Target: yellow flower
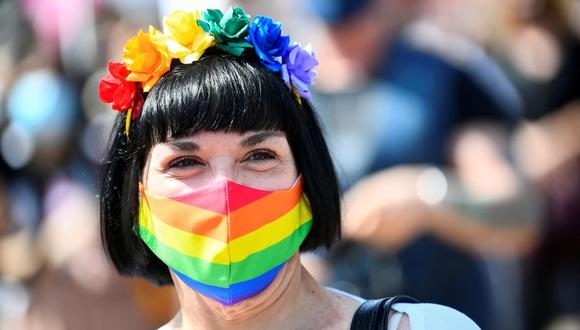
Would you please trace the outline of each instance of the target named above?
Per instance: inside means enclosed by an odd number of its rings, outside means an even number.
[[[127,65],[127,67],[131,72],[127,78],[127,81],[141,82],[143,87],[143,92],[149,92],[163,74],[169,71],[172,58],[168,53],[166,43],[167,38],[158,30],[149,25],[149,33],[144,33],[143,31],[139,31],[138,35],[128,40],[124,46],[122,59]]]
[[[167,37],[167,46],[170,56],[175,58],[179,58],[182,63],[189,64],[199,59],[207,48],[215,45],[215,38],[198,26],[196,19],[201,19],[201,15],[198,11],[192,12],[177,10],[171,13],[169,17],[164,19],[164,32]]]

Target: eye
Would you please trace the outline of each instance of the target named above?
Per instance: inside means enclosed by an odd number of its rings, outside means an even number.
[[[257,162],[277,159],[276,154],[273,152],[269,150],[259,150],[251,153],[251,155],[246,159],[249,161],[255,161]]]
[[[181,157],[170,162],[167,167],[170,169],[177,169],[190,167],[201,164],[199,161],[191,157]]]

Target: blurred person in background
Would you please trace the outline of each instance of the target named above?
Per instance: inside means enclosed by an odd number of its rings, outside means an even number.
[[[360,242],[383,241],[373,251],[359,250],[356,244],[337,250],[331,259],[336,272],[330,281],[366,296],[378,296],[400,291],[411,292],[426,300],[441,302],[460,308],[488,329],[515,329],[522,327],[522,310],[518,307],[521,302],[521,279],[520,258],[530,253],[536,241],[539,212],[536,195],[510,161],[509,144],[511,133],[519,121],[523,109],[520,96],[500,68],[477,44],[439,27],[433,19],[430,1],[313,1],[309,4],[327,23],[326,47],[320,53],[330,59],[321,66],[316,98],[329,133],[329,141],[345,188],[366,174],[394,166],[413,164],[429,164],[440,168],[421,167],[399,168],[382,177],[373,177],[348,191],[345,218],[346,236]],[[442,216],[422,210],[443,202],[453,215]],[[455,234],[440,235],[423,226],[428,223],[440,224]],[[500,241],[496,249],[474,248],[485,241]],[[382,221],[385,225],[384,230],[374,230]]]
[[[540,191],[545,211],[541,214],[540,239],[539,246],[532,256],[526,274],[525,307],[527,311],[526,329],[543,329],[549,324],[571,324],[580,329],[580,289],[579,285],[580,269],[578,212],[577,203],[580,198],[578,190],[578,159],[580,152],[580,51],[580,2],[573,0],[521,1],[523,0],[503,1],[481,1],[459,2],[451,9],[441,0],[434,8],[438,23],[445,28],[461,34],[485,46],[498,61],[515,85],[523,98],[524,114],[526,121],[519,126],[514,141],[514,158],[525,175]],[[564,318],[566,322],[559,322],[558,318]]]
[[[97,41],[107,45],[98,49],[120,48],[114,37],[123,37],[123,26],[132,25],[132,21],[115,13],[115,9],[102,1],[0,1],[0,57],[2,61],[0,80],[0,143],[2,180],[2,231],[0,242],[0,329],[49,329],[110,328],[106,314],[117,315],[115,323],[130,329],[139,329],[157,326],[176,310],[175,297],[171,291],[156,289],[144,281],[126,281],[110,271],[111,267],[101,252],[95,219],[97,212],[94,183],[98,175],[95,167],[102,159],[106,141],[100,133],[111,125],[111,119],[93,115],[103,106],[91,101],[89,96],[79,94],[85,83],[90,84],[92,71],[101,66],[99,56],[107,56],[97,52]],[[86,125],[91,129],[81,129]]]
[[[462,267],[449,254],[461,251],[479,262],[482,276],[488,281],[490,304],[494,314],[486,319],[491,329],[523,329],[523,282],[524,262],[537,245],[542,202],[537,189],[528,182],[503,153],[498,153],[504,143],[494,126],[478,124],[458,132],[454,142],[453,167],[411,166],[401,166],[381,171],[362,180],[351,188],[345,195],[345,236],[362,243],[375,250],[401,253],[404,287],[415,282],[422,284],[410,289],[433,294],[437,300],[448,293],[456,297],[463,295],[455,291],[441,292],[437,289],[450,290],[455,287],[476,292],[479,288],[467,288],[463,278],[457,277]],[[405,254],[424,237],[444,242],[448,250],[435,249],[428,245],[420,264],[414,269],[405,271]],[[416,279],[422,276],[421,272],[432,268],[438,269],[440,273],[431,278]]]
[[[575,0],[552,0],[468,1],[455,3],[451,5],[446,1],[434,0],[432,7],[432,18],[442,29],[461,35],[485,47],[501,66],[522,96],[525,118],[538,119],[544,115],[558,110],[580,96],[580,64],[578,60],[580,56],[580,26],[578,15],[580,4]]]
[[[321,54],[333,58],[320,71],[320,91],[340,90],[347,94],[363,84],[368,89],[381,85],[384,92],[382,103],[372,104],[382,110],[373,112],[373,123],[378,121],[382,135],[376,138],[377,145],[373,159],[365,171],[369,172],[395,165],[414,163],[449,164],[448,151],[448,142],[456,128],[467,122],[481,120],[491,120],[507,128],[513,127],[519,120],[521,113],[521,101],[513,86],[495,63],[476,44],[441,29],[430,20],[429,1],[371,0],[363,1],[330,0],[312,2],[311,7],[327,21],[328,38]],[[352,110],[350,117],[357,117],[358,107]],[[362,76],[366,81],[360,82]]]
[[[477,250],[488,256],[496,256],[501,247],[519,257],[516,267],[495,262],[497,266],[489,269],[494,285],[495,322],[493,328],[513,329],[518,328],[542,329],[549,324],[571,324],[578,328],[578,302],[579,236],[576,206],[579,197],[577,188],[579,139],[579,118],[578,95],[580,88],[578,45],[578,1],[472,1],[466,2],[430,1],[428,19],[441,30],[468,38],[488,49],[508,75],[522,97],[523,116],[534,120],[519,124],[515,132],[514,149],[500,153],[502,162],[493,161],[496,156],[485,161],[487,147],[481,148],[481,137],[474,139],[472,133],[464,135],[474,143],[461,143],[454,146],[473,145],[474,148],[462,148],[464,157],[472,166],[459,166],[457,175],[468,179],[463,168],[473,168],[473,178],[463,182],[470,186],[490,178],[489,182],[502,197],[510,197],[502,202],[512,214],[496,214],[488,201],[480,202],[468,208],[453,206],[458,218],[472,218],[474,212],[488,224],[501,223],[510,226],[499,236],[488,230],[487,239],[493,243]],[[399,242],[411,234],[415,235],[420,225],[407,225],[410,221],[400,221],[404,224],[398,236],[396,228],[375,237],[386,240],[391,237]],[[422,177],[417,171],[417,180],[410,180],[403,184],[412,187],[430,176],[436,182],[447,183],[449,192],[453,190],[446,170],[445,176],[430,174]],[[497,150],[505,149],[512,140],[509,135]],[[449,45],[434,34],[429,35],[443,45]],[[450,243],[462,236],[457,234],[446,238]],[[493,167],[474,166],[481,161]],[[526,322],[522,321],[523,310],[528,311]],[[420,81],[424,76],[416,73],[415,80]],[[507,159],[511,159],[506,166],[500,165]],[[397,183],[394,174],[389,182]],[[472,245],[486,240],[476,239]],[[365,261],[372,267],[373,259]],[[428,211],[434,219],[440,218]],[[397,189],[392,194],[402,194]],[[559,317],[567,321],[558,322]]]

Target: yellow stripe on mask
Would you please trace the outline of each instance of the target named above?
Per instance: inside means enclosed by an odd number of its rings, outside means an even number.
[[[141,202],[140,209],[139,223],[155,236],[157,240],[183,254],[210,262],[222,264],[230,264],[230,259],[228,253],[228,248],[226,243],[218,240],[184,231],[168,225],[154,216],[149,209],[146,202]]]
[[[281,241],[290,235],[303,224],[311,220],[312,215],[308,207],[306,198],[302,197],[301,201],[289,212],[275,221],[265,225],[253,232],[232,241],[229,248],[226,243],[207,237],[194,234],[172,227],[157,219],[150,211],[146,203],[142,203],[140,210],[140,224],[155,236],[157,240],[183,254],[213,263],[224,264],[242,261],[250,255],[265,249]],[[231,261],[229,255],[231,252]]]
[[[303,224],[313,219],[312,215],[308,206],[306,197],[302,197],[300,202],[288,213],[274,221],[265,225],[254,231],[244,236],[238,238],[230,242],[231,262],[238,262],[243,260],[252,254],[265,249],[281,241],[290,235]]]

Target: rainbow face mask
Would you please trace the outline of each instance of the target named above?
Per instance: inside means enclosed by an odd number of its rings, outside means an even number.
[[[175,196],[157,196],[142,188],[138,231],[141,238],[157,257],[170,267],[180,279],[194,290],[227,306],[232,305],[256,295],[269,285],[283,266],[299,248],[312,226],[312,216],[308,200],[302,190],[302,180],[300,176],[291,189],[279,191],[268,191],[251,188],[231,181],[220,181],[203,188]]]

